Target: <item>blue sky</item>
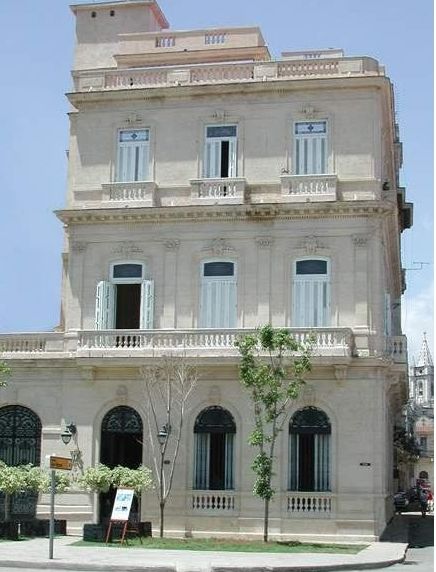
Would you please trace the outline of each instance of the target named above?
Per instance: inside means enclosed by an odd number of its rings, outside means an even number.
[[[67,102],[63,94],[71,89],[70,75],[74,38],[74,19],[67,0],[1,0],[0,7],[2,61],[0,121],[0,240],[2,245],[0,257],[0,332],[49,330],[58,324],[60,301],[62,227],[51,211],[63,207],[66,188],[66,154],[68,135]],[[425,262],[422,269],[407,271],[407,290],[403,305],[403,322],[412,354],[419,350],[423,330],[427,330],[429,341],[433,345],[433,5],[432,0],[422,0],[412,9],[409,0],[331,0],[327,2],[316,0],[268,0],[221,0],[217,3],[194,0],[161,0],[160,5],[174,30],[225,25],[260,25],[273,56],[279,57],[281,52],[312,48],[338,47],[345,50],[346,55],[366,55],[374,57],[384,64],[395,87],[397,113],[404,150],[404,165],[400,180],[407,189],[407,198],[415,205],[414,228],[403,233],[403,267],[418,268],[413,262]]]

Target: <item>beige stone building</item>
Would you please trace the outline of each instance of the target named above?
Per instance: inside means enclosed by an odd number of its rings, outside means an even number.
[[[395,118],[392,85],[381,63],[368,56],[348,57],[339,49],[283,53],[280,60],[272,59],[259,27],[173,31],[155,0],[125,0],[72,6],[77,25],[71,102],[68,189],[65,209],[56,213],[65,229],[61,324],[54,332],[0,335],[0,357],[10,364],[14,373],[8,388],[0,394],[0,457],[11,463],[42,462],[46,454],[80,454],[85,467],[99,463],[150,464],[146,433],[146,410],[140,368],[180,351],[199,368],[200,380],[190,404],[174,488],[167,510],[167,531],[172,534],[262,534],[263,504],[252,495],[251,449],[247,443],[253,420],[250,403],[238,380],[238,354],[233,344],[238,334],[266,323],[290,329],[300,340],[315,332],[313,370],[301,396],[293,405],[278,445],[275,501],[271,504],[271,534],[304,539],[344,538],[371,540],[379,536],[392,513],[394,421],[407,395],[407,354],[400,324],[401,297],[404,287],[400,255],[400,233],[411,225],[412,210],[399,183],[401,145]],[[58,497],[57,513],[73,532],[106,514],[97,496],[73,492]],[[158,526],[158,506],[153,493],[142,501],[142,518]],[[66,446],[59,435],[72,421],[78,429],[74,439]],[[15,512],[28,512],[29,502],[16,500]],[[38,500],[38,514],[47,514],[47,499]]]

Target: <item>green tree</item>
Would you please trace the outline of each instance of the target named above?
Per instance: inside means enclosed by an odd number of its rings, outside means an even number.
[[[0,361],[0,387],[5,387],[7,384],[7,377],[10,375],[11,371],[9,367],[4,362]]]
[[[287,329],[275,329],[270,325],[265,325],[252,334],[240,337],[236,343],[241,355],[240,374],[240,381],[247,388],[254,407],[254,429],[249,438],[250,445],[256,447],[258,452],[253,461],[252,468],[256,476],[253,491],[255,495],[264,500],[264,542],[268,541],[269,504],[275,493],[272,487],[272,481],[275,457],[275,446],[277,437],[282,429],[288,411],[293,400],[297,398],[305,376],[311,369],[310,358],[313,340],[309,338],[307,342],[301,343],[294,339]]]

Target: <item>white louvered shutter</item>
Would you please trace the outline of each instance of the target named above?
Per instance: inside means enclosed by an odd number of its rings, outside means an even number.
[[[385,291],[384,302],[384,317],[385,335],[387,336],[391,336],[392,328],[392,321],[391,304],[391,300],[390,293],[386,292]]]
[[[229,140],[229,177],[233,178],[237,176],[237,138],[233,138]]]
[[[221,140],[214,138],[212,139],[207,139],[206,142],[205,156],[204,173],[205,178],[220,178],[221,152]]]
[[[296,175],[313,174],[323,174],[327,173],[327,143],[326,122],[305,122],[297,123],[295,127],[295,140],[294,144],[295,150],[294,154],[295,168]]]
[[[154,280],[144,280],[141,285],[141,308],[140,325],[140,329],[153,329],[154,325]]]
[[[96,299],[95,324],[95,329],[100,330],[113,329],[115,325],[116,288],[114,284],[106,281],[102,281],[97,284]]]
[[[232,328],[236,327],[236,280],[210,280],[204,279],[202,285],[202,290],[200,316],[201,327],[210,328]]]
[[[326,278],[316,278],[298,279],[294,280],[293,309],[293,325],[296,327],[328,327],[330,324],[330,286]]]
[[[135,132],[140,135],[136,140],[123,140],[123,133],[126,133],[126,139],[131,132],[121,132],[121,139],[118,143],[117,174],[117,182],[147,181],[149,177],[149,132],[146,130]]]

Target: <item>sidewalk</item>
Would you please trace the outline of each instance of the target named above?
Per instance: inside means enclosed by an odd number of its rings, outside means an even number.
[[[79,539],[75,537],[56,537],[54,547],[54,560],[48,560],[48,539],[40,538],[19,542],[6,541],[0,543],[0,571],[4,568],[31,568],[82,571],[101,570],[123,572],[281,572],[328,570],[333,571],[359,569],[372,569],[385,567],[404,560],[407,544],[387,542],[373,543],[356,555],[332,554],[287,554],[257,553],[204,552],[125,548],[107,546],[70,546]]]

